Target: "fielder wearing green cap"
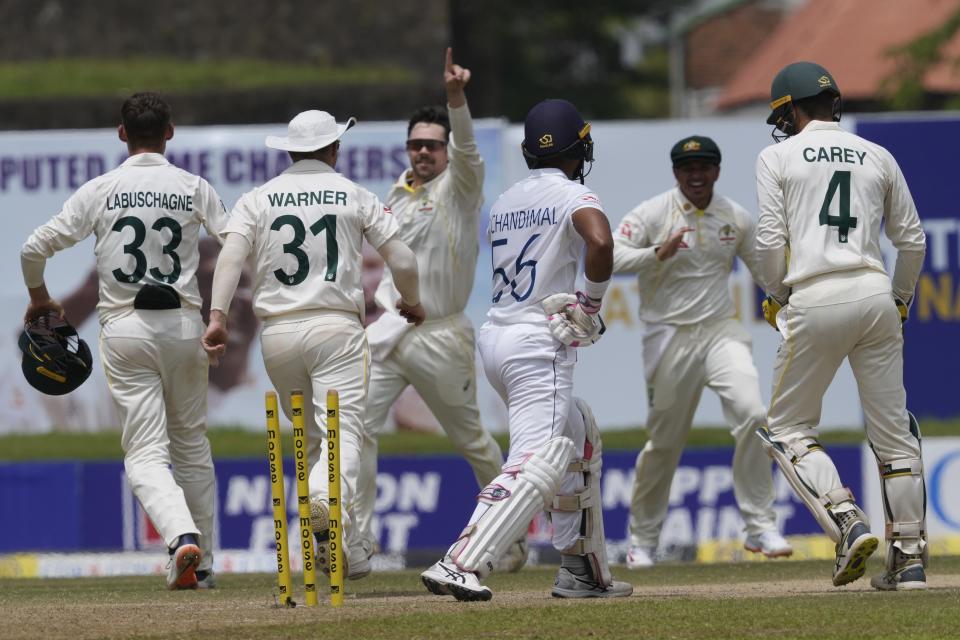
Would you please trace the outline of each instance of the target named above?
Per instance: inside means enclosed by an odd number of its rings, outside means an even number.
[[[780,535],[773,506],[774,490],[771,469],[754,430],[766,424],[766,411],[760,391],[759,378],[752,356],[750,338],[736,315],[728,281],[736,257],[740,257],[756,279],[759,267],[755,250],[755,220],[744,207],[713,190],[720,175],[721,151],[714,139],[692,134],[677,141],[669,152],[677,185],[640,204],[626,214],[614,234],[614,271],[635,274],[641,299],[640,316],[645,324],[642,351],[649,409],[646,421],[648,440],[636,461],[629,522],[630,544],[625,561],[630,569],[653,566],[669,504],[671,484],[704,387],[718,394],[736,446],[732,464],[734,494],[744,523],[746,549],[772,558],[792,555],[792,546]]]
[[[768,295],[763,314],[783,336],[774,364],[773,389],[768,412],[768,428],[757,431],[789,482],[836,545],[833,585],[842,586],[863,576],[867,559],[880,544],[828,454],[819,443],[818,430],[823,395],[844,359],[848,360],[858,385],[868,439],[880,470],[887,544],[886,571],[870,581],[879,590],[925,589],[927,556],[924,483],[918,422],[907,410],[903,376],[903,326],[924,259],[926,239],[913,201],[898,163],[886,149],[840,128],[840,90],[827,69],[811,62],[795,62],[779,72],[771,84],[771,114],[767,121],[783,133],[783,141],[762,150],[757,163],[758,213],[757,242],[762,284]],[[878,247],[881,226],[898,252],[892,273],[888,275]]]

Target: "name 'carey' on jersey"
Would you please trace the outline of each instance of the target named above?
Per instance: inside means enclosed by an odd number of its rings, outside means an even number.
[[[270,206],[275,207],[279,207],[284,206],[288,207],[295,206],[329,205],[330,204],[347,206],[347,195],[345,191],[321,190],[320,191],[302,192],[294,193],[290,192],[272,193],[268,193],[267,195]]]
[[[555,207],[513,211],[498,214],[491,214],[490,225],[490,231],[494,233],[519,229],[536,226],[553,225],[557,223]]]

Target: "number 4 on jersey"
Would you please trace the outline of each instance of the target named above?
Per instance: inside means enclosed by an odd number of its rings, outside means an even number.
[[[839,242],[844,243],[848,242],[848,234],[849,230],[857,227],[857,218],[850,216],[850,187],[851,173],[847,171],[834,171],[828,186],[828,189],[822,204],[819,216],[819,224],[838,227]],[[838,189],[840,193],[839,200],[839,216],[829,216],[830,205]]]

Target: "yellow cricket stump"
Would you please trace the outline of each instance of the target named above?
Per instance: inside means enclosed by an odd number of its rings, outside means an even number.
[[[339,448],[339,396],[337,390],[329,390],[327,394],[327,438],[329,526],[329,564],[331,599],[332,607],[340,607],[343,603],[344,581],[341,517],[340,453]]]
[[[303,390],[296,389],[291,392],[291,400],[295,462],[302,555],[306,606],[315,606],[319,603],[316,587],[313,535],[310,510],[309,472],[307,452],[307,437],[305,429],[303,411]]]
[[[292,596],[292,591],[286,521],[287,516],[284,491],[284,483],[277,396],[275,392],[269,391],[265,397],[268,457],[270,475],[278,577],[278,585],[281,604],[285,606],[295,606]]]

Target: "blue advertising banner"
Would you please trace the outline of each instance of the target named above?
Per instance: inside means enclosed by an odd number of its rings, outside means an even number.
[[[164,544],[131,494],[121,462],[0,463],[0,518],[6,525],[0,529],[0,553],[23,551],[108,551],[161,550]],[[475,505],[476,484],[470,467],[457,456],[383,457],[377,479],[375,530],[383,552],[398,554],[416,551],[442,551],[457,537]],[[743,525],[733,497],[732,449],[703,449],[684,452],[674,479],[661,541],[663,547],[689,547],[710,540],[736,540],[743,537]],[[217,461],[218,497],[218,548],[268,552],[275,544],[266,460],[245,459]],[[634,453],[616,451],[605,454],[602,491],[607,539],[614,545],[625,541],[633,478]],[[785,480],[775,473],[777,523],[787,535],[820,534],[820,529],[803,504],[797,501]],[[845,481],[858,496],[861,491],[861,463],[860,446],[832,446],[830,451]],[[292,537],[297,536],[295,484],[291,475],[285,482]],[[536,520],[531,529],[533,544],[549,546],[550,531],[545,519]],[[293,470],[292,460],[286,460],[285,471]]]
[[[957,207],[959,193],[954,172],[956,160],[953,150],[943,141],[959,139],[960,121],[953,119],[880,119],[858,118],[856,129],[858,134],[887,148],[898,161],[914,197],[927,237],[927,254],[905,331],[904,374],[909,406],[919,417],[953,418],[960,414],[960,397],[956,392],[956,384],[960,377],[960,365],[956,345],[960,343],[960,212]],[[893,252],[887,262],[892,274]]]

